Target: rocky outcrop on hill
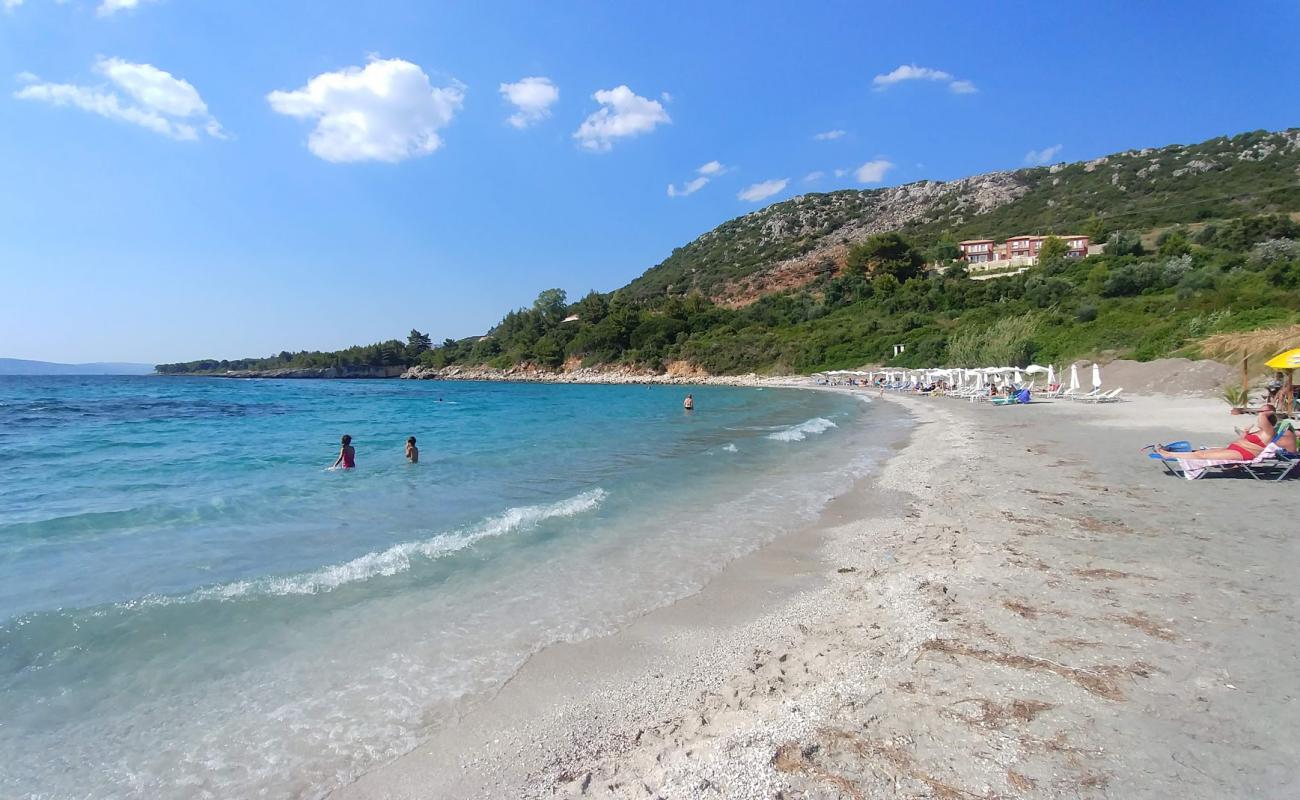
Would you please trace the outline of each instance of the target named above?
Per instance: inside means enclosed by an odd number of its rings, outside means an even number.
[[[744,305],[767,293],[800,287],[822,274],[842,271],[848,248],[875,234],[943,220],[959,222],[1013,202],[1030,189],[1018,172],[998,172],[946,182],[926,181],[880,189],[803,195],[729,221],[674,252],[671,257],[629,285],[628,290],[638,294],[700,290],[724,305]]]

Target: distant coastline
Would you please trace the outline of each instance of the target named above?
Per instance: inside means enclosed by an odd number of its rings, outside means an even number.
[[[120,362],[97,362],[72,364],[22,359],[0,358],[0,375],[31,375],[42,376],[65,375],[143,375],[154,374],[155,367],[149,364]]]

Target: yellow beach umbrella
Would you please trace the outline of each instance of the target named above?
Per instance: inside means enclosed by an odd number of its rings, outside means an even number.
[[[1280,370],[1300,368],[1300,348],[1296,348],[1280,354],[1264,363],[1267,367]]]
[[[1294,411],[1295,388],[1294,379],[1294,370],[1300,367],[1300,348],[1295,348],[1282,353],[1265,362],[1269,368],[1286,371],[1286,379],[1283,387],[1279,393],[1279,397],[1281,410],[1290,413]]]

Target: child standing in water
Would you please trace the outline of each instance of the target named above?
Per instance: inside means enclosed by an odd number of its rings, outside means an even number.
[[[336,469],[341,466],[344,469],[351,469],[355,468],[355,450],[351,444],[352,436],[344,434],[341,439],[341,448],[338,457],[330,469]]]
[[[405,447],[405,452],[407,460],[412,464],[418,463],[419,459],[419,451],[416,445],[416,438],[412,436],[407,439]]]

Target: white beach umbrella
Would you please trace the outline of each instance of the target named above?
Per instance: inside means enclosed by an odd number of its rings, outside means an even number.
[[[1053,366],[1049,364],[1047,368],[1047,381],[1049,386],[1056,383],[1056,379],[1055,372]]]
[[[1072,392],[1076,392],[1080,387],[1077,364],[1072,363],[1070,369],[1070,382],[1069,387]]]
[[[1022,382],[1022,376],[1020,371],[1018,367],[1013,370],[1013,379],[1015,384],[1018,385]]]
[[[1100,389],[1102,384],[1100,367],[1096,362],[1092,366],[1092,385],[1094,389]]]
[[[1028,374],[1039,374],[1048,372],[1048,368],[1035,364],[1030,364],[1024,371]]]

